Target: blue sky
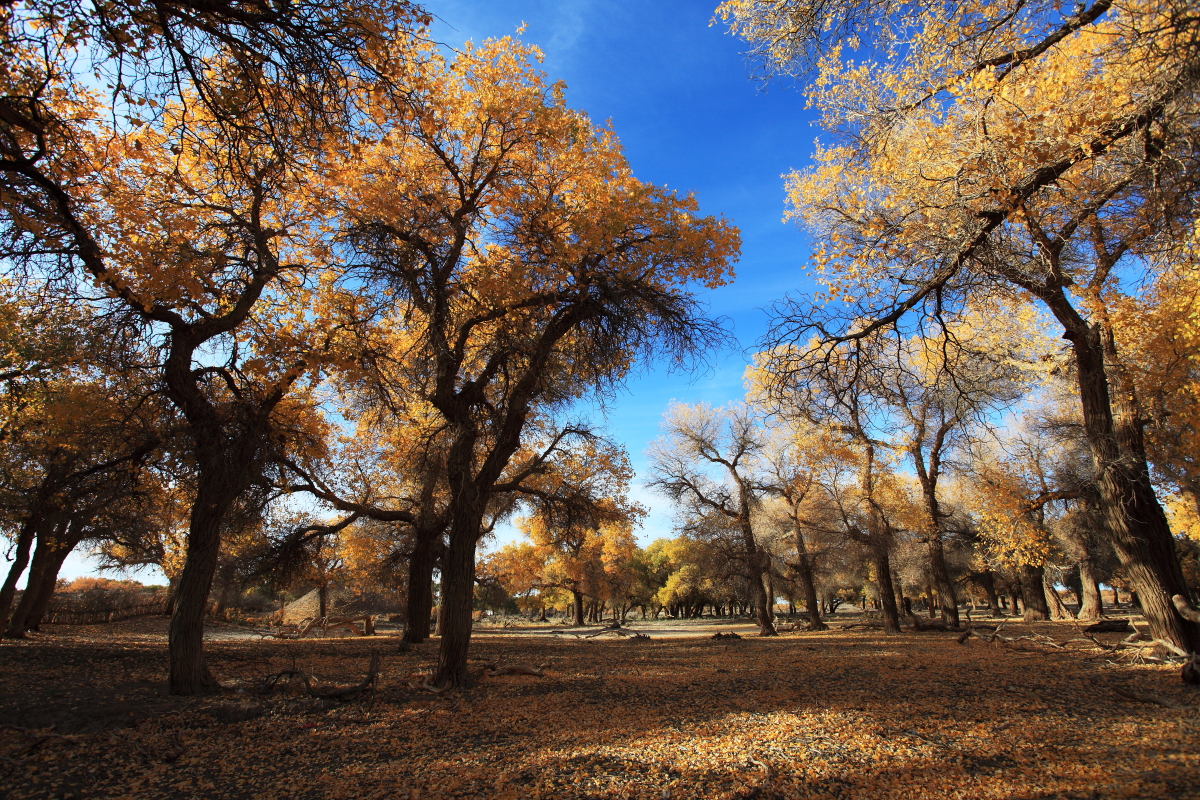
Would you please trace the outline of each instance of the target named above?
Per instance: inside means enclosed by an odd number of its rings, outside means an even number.
[[[702,294],[712,315],[726,318],[739,346],[717,355],[714,368],[700,375],[678,375],[654,368],[633,378],[601,421],[612,436],[625,445],[640,475],[632,494],[651,511],[639,536],[643,542],[672,534],[672,511],[666,501],[642,489],[646,445],[658,435],[661,416],[671,400],[719,405],[741,397],[746,353],[764,332],[770,303],[789,292],[808,292],[811,288],[801,269],[809,251],[808,240],[795,226],[784,223],[783,173],[807,166],[818,129],[800,91],[792,87],[762,84],[750,78],[741,42],[709,22],[717,0],[486,0],[432,0],[423,4],[437,17],[432,36],[448,46],[512,34],[525,22],[524,41],[538,45],[545,54],[544,69],[551,79],[565,81],[567,102],[600,123],[610,119],[637,178],[696,195],[703,214],[724,215],[741,229],[743,248],[734,284]],[[61,573],[65,579],[92,573],[95,565],[83,555],[72,555]],[[138,577],[151,582],[157,577],[146,572]]]
[[[645,446],[658,435],[661,416],[671,400],[720,404],[742,397],[746,353],[765,331],[769,304],[789,292],[807,292],[811,287],[801,269],[809,251],[808,240],[794,225],[784,223],[783,173],[807,166],[818,129],[799,89],[774,84],[766,86],[750,78],[743,45],[719,24],[708,25],[717,0],[562,0],[553,3],[536,0],[441,0],[424,4],[438,19],[432,32],[436,40],[447,45],[513,34],[523,21],[527,26],[522,38],[544,50],[544,69],[551,79],[565,81],[568,105],[587,112],[595,122],[611,121],[637,178],[696,195],[704,214],[724,215],[741,229],[743,246],[734,284],[702,294],[713,315],[727,318],[740,346],[717,356],[715,369],[701,375],[672,375],[659,368],[633,378],[608,411],[605,429],[625,445],[640,476],[633,496],[652,510],[639,536],[643,542],[672,534],[672,512],[667,502],[639,486],[645,474]]]

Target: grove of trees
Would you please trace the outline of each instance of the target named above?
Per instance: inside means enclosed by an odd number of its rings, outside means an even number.
[[[701,214],[695,198],[635,179],[613,130],[566,106],[562,87],[540,71],[538,49],[512,37],[449,49],[430,40],[428,13],[406,0],[372,3],[31,0],[0,5],[0,525],[13,557],[0,592],[5,636],[22,638],[43,619],[65,555],[86,546],[114,565],[158,564],[170,581],[170,691],[190,696],[218,690],[203,653],[203,619],[239,586],[306,584],[324,590],[338,582],[382,588],[402,599],[407,643],[440,634],[434,688],[465,686],[473,616],[481,607],[568,612],[575,624],[640,615],[746,614],[770,637],[783,602],[813,631],[842,603],[875,603],[889,633],[922,611],[957,629],[967,602],[1036,619],[1102,616],[1101,583],[1133,593],[1157,637],[1188,653],[1199,652],[1197,538],[1200,534],[1200,262],[1199,15],[1183,0],[955,3],[926,7],[885,1],[729,0],[715,10],[769,79],[799,81],[825,126],[812,166],[787,176],[788,214],[815,242],[806,266],[821,291],[778,299],[736,404],[673,403],[639,479],[622,447],[577,411],[585,401],[610,397],[645,362],[688,370],[732,340],[699,297],[731,282],[741,240],[731,221]],[[673,506],[676,534],[640,547],[636,531],[647,510],[629,497],[636,479]],[[511,523],[524,538],[480,555],[489,534]]]

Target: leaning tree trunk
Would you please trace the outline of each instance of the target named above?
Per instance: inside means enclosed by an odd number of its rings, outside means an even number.
[[[879,594],[881,601],[884,620],[884,632],[889,633],[900,633],[899,612],[892,583],[888,543],[881,534],[872,535],[871,548],[872,561],[876,574]]]
[[[218,559],[222,525],[237,495],[228,477],[221,474],[225,466],[222,460],[209,463],[200,476],[198,489],[192,506],[185,562],[180,578],[169,628],[169,688],[172,694],[183,695],[211,694],[219,690],[219,684],[209,672],[204,658],[203,641],[204,619]]]
[[[1053,584],[1047,573],[1043,570],[1043,588],[1050,612],[1051,619],[1058,621],[1069,620],[1074,618],[1070,612],[1063,603],[1061,598],[1057,590]]]
[[[14,560],[9,570],[5,581],[0,589],[0,625],[7,626],[17,583],[29,564],[30,554],[40,520],[40,516],[34,516],[23,523],[16,538],[14,550]]]
[[[822,621],[820,602],[818,598],[814,579],[812,562],[809,556],[800,523],[796,521],[794,525],[794,533],[797,555],[796,571],[804,594],[808,618],[808,629],[813,631],[827,630],[828,626]]]
[[[55,543],[48,537],[42,537],[37,540],[30,566],[26,587],[9,620],[4,634],[6,638],[23,639],[27,630],[31,629],[34,613],[44,593],[47,600],[53,592],[58,572],[69,550],[63,550],[55,547]]]
[[[78,540],[72,540],[65,542],[61,542],[52,547],[52,551],[41,580],[41,586],[23,623],[26,630],[39,630],[40,624],[48,609],[57,585],[58,575],[66,559],[78,544]]]
[[[1170,598],[1176,594],[1191,598],[1180,565],[1167,519],[1154,493],[1149,476],[1141,424],[1132,387],[1117,361],[1112,332],[1086,322],[1066,304],[1065,295],[1058,303],[1050,302],[1051,308],[1067,330],[1063,336],[1072,342],[1085,431],[1098,477],[1096,482],[1100,497],[1099,507],[1104,520],[1106,532],[1133,590],[1137,591],[1153,637],[1167,640],[1189,652],[1200,652],[1200,625],[1182,618]]]
[[[1023,618],[1025,622],[1048,620],[1051,616],[1044,588],[1044,567],[1025,564],[1022,568],[1022,600],[1025,606],[1025,612]]]

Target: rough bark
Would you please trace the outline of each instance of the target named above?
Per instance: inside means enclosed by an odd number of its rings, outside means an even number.
[[[1074,618],[1064,604],[1057,590],[1053,585],[1048,575],[1043,570],[1043,588],[1044,592],[1050,612],[1051,619],[1056,620],[1069,620]]]
[[[889,633],[900,633],[900,617],[891,578],[890,561],[887,542],[880,537],[874,537],[871,546],[872,562],[876,572],[878,589],[881,600],[884,620],[884,632]]]
[[[417,644],[426,640],[430,634],[430,622],[433,610],[433,574],[435,563],[432,538],[417,531],[414,535],[414,547],[408,566],[408,590],[405,609],[405,625],[402,641],[412,644]]]
[[[1096,470],[1100,512],[1104,520],[1104,528],[1132,589],[1138,593],[1153,637],[1163,639],[1189,652],[1200,651],[1200,626],[1181,617],[1170,600],[1175,593],[1191,598],[1175,550],[1168,522],[1150,483],[1141,422],[1133,387],[1117,360],[1113,332],[1083,319],[1069,303],[1060,289],[1042,296],[1065,329],[1064,337],[1072,343],[1085,431]]]
[[[928,536],[928,549],[931,573],[936,587],[942,620],[950,627],[958,627],[959,623],[958,597],[953,582],[950,577],[945,558],[944,543],[940,532],[935,531]],[[928,501],[934,504],[932,513],[936,515],[939,513],[936,500]]]
[[[1090,559],[1084,559],[1080,564],[1080,573],[1082,602],[1076,618],[1083,620],[1097,620],[1103,617],[1103,604],[1099,586],[1099,580],[1094,566]]]
[[[26,520],[22,525],[17,536],[14,549],[14,560],[9,570],[5,581],[0,589],[0,624],[7,628],[10,618],[10,613],[18,581],[28,566],[37,528],[40,521],[40,515]]]
[[[450,688],[468,685],[467,657],[472,629],[472,606],[475,571],[475,550],[482,513],[481,508],[474,530],[463,530],[465,520],[456,520],[451,530],[449,546],[443,559],[441,609],[442,630],[437,671],[432,682],[437,688]]]
[[[986,595],[990,613],[994,616],[999,616],[1001,613],[1001,609],[998,596],[996,590],[994,576],[989,569],[978,575],[976,579],[979,585],[983,588]]]
[[[1026,610],[1022,618],[1025,622],[1046,620],[1050,619],[1050,611],[1044,589],[1044,567],[1026,564],[1022,566],[1021,598]]]
[[[576,589],[571,589],[572,599],[572,608],[573,624],[580,627],[585,626],[583,594]]]
[[[184,566],[180,576],[173,613],[169,625],[169,689],[176,695],[196,695],[215,693],[220,685],[207,669],[203,647],[203,623],[219,554],[221,527],[237,495],[225,491],[224,480],[210,473],[200,475],[199,487],[191,511],[188,541]]]

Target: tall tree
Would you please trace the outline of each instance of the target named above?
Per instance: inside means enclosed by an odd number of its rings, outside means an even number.
[[[1127,270],[1151,272],[1192,236],[1200,174],[1197,91],[1200,86],[1200,20],[1183,0],[1117,4],[1104,0],[1073,7],[1053,2],[937,5],[914,10],[893,2],[806,2],[732,0],[720,12],[753,43],[770,68],[799,68],[822,54],[809,94],[840,142],[818,150],[816,167],[788,179],[792,212],[822,236],[813,264],[827,276],[829,296],[852,299],[848,306],[784,307],[772,341],[803,345],[812,333],[847,350],[879,329],[919,320],[936,328],[943,312],[980,295],[1031,298],[1057,321],[1072,350],[1082,415],[1093,458],[1107,535],[1140,598],[1155,635],[1190,650],[1200,650],[1200,627],[1179,614],[1169,598],[1188,594],[1165,517],[1151,486],[1136,391],[1121,363],[1111,318],[1112,301],[1140,283],[1123,276]],[[849,51],[860,44],[882,57],[855,63]]]
[[[187,545],[170,631],[170,686],[173,693],[194,694],[217,689],[202,656],[202,619],[215,568],[223,524],[231,508],[278,454],[282,441],[311,443],[315,429],[283,420],[307,405],[288,396],[298,380],[319,365],[332,334],[313,321],[319,265],[330,266],[321,228],[326,216],[317,196],[317,167],[354,111],[347,101],[347,83],[356,78],[391,78],[403,73],[395,64],[415,15],[407,4],[356,4],[332,14],[319,4],[32,4],[0,8],[0,48],[6,66],[0,75],[0,158],[5,256],[47,279],[73,282],[82,296],[121,315],[159,343],[159,380],[186,423],[196,478]],[[95,91],[95,74],[108,93]]]
[[[764,584],[770,564],[769,555],[758,540],[754,528],[754,515],[761,498],[761,491],[753,479],[754,461],[761,456],[765,443],[765,433],[749,405],[737,404],[718,409],[703,404],[691,406],[673,403],[664,415],[664,435],[652,445],[650,452],[652,478],[647,484],[677,503],[685,515],[700,518],[708,514],[724,516],[740,535],[740,550],[735,556],[748,582],[761,636],[776,636],[771,609],[775,599],[768,596]]]
[[[611,131],[593,127],[583,114],[566,108],[561,92],[532,67],[535,51],[508,39],[468,48],[451,64],[431,47],[412,79],[419,91],[378,95],[372,110],[381,133],[346,176],[341,212],[354,223],[345,243],[358,255],[361,280],[393,298],[393,323],[409,332],[414,361],[427,370],[427,397],[446,433],[445,470],[448,499],[447,549],[443,559],[442,637],[435,684],[446,687],[466,682],[476,547],[497,488],[514,480],[506,476],[531,421],[591,391],[610,388],[625,376],[637,357],[659,354],[686,361],[722,336],[719,326],[700,315],[689,288],[694,283],[716,286],[726,281],[737,246],[737,232],[721,220],[698,216],[696,201],[634,180]]]

